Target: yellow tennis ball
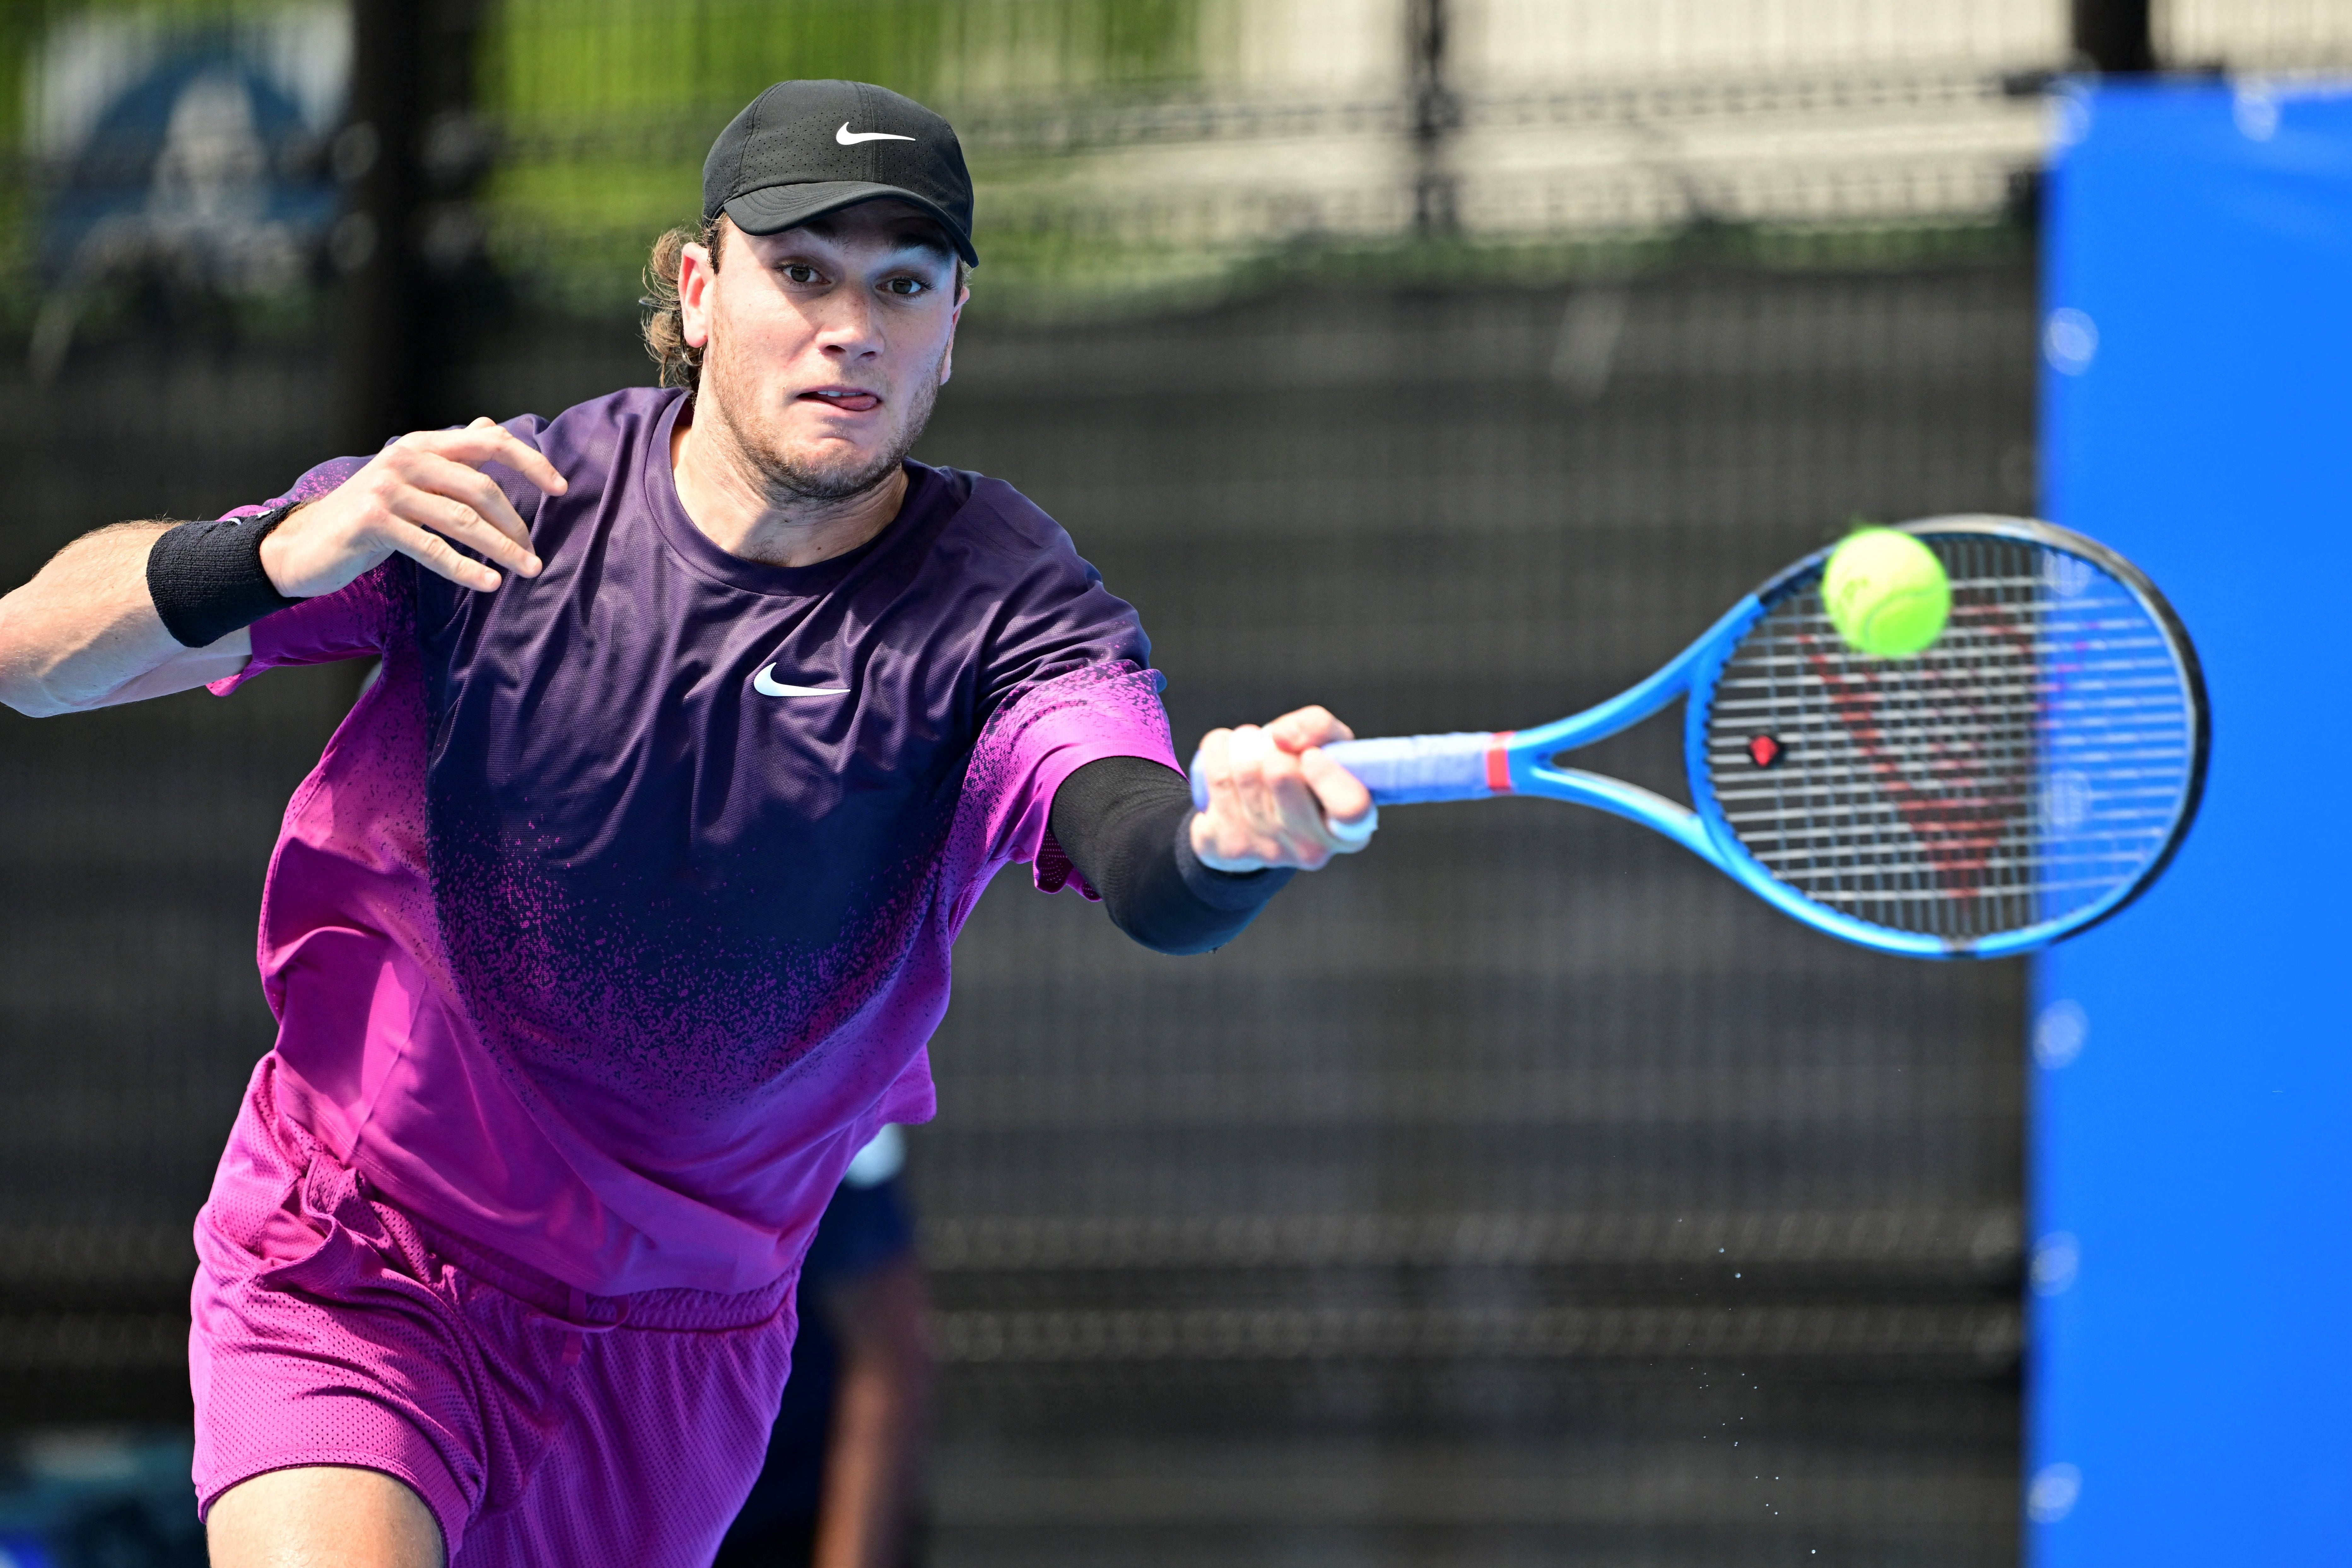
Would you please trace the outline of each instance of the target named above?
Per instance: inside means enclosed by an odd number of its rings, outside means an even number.
[[[1852,648],[1869,656],[1899,659],[1916,654],[1933,644],[1942,633],[1950,610],[1950,584],[1942,564],[1929,548],[1914,536],[1892,528],[1873,527],[1855,531],[1833,550],[1823,573],[1820,593],[1832,622]]]

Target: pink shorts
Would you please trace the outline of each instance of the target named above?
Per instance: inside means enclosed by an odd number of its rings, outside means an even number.
[[[418,1224],[273,1107],[271,1057],[256,1072],[194,1235],[201,1262],[194,1290],[190,1372],[197,1416],[194,1478],[201,1510],[237,1483],[269,1470],[309,1465],[352,1466],[391,1474],[415,1490],[438,1517],[452,1568],[510,1564],[707,1565],[760,1469],[787,1373],[794,1325],[789,1281],[740,1296],[674,1290],[599,1298]]]

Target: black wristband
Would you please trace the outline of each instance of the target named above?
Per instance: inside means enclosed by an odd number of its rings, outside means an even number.
[[[146,562],[146,581],[152,601],[167,632],[184,647],[205,647],[270,613],[301,601],[278,592],[260,562],[261,541],[300,503],[288,503],[253,517],[184,523],[157,537]]]
[[[1204,953],[1232,940],[1294,875],[1288,868],[1238,873],[1218,872],[1202,863],[1191,847],[1188,824],[1194,814],[1185,777],[1161,763],[1131,757],[1109,757],[1086,763],[1062,782],[1052,803],[1049,823],[1055,841],[1103,901],[1115,924],[1144,946],[1170,954]]]

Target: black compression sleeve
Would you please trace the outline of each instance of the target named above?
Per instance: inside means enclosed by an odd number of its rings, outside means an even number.
[[[1294,873],[1286,868],[1232,874],[1202,866],[1192,850],[1188,828],[1192,810],[1187,780],[1162,764],[1139,758],[1107,758],[1084,765],[1065,779],[1056,791],[1049,817],[1053,836],[1088,885],[1100,894],[1114,923],[1139,944],[1170,954],[1194,954],[1218,947],[1237,935]]]
[[[260,543],[295,507],[289,504],[251,517],[184,523],[158,536],[151,549],[144,573],[151,598],[167,632],[184,647],[204,647],[268,614],[301,601],[278,592],[260,563]]]

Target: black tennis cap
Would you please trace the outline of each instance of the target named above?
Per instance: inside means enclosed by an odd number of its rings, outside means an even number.
[[[702,183],[706,223],[723,212],[745,233],[768,235],[867,200],[897,197],[923,209],[939,220],[965,263],[978,264],[971,235],[974,193],[957,138],[946,120],[904,96],[871,84],[832,79],[782,81],[763,91],[720,132],[706,161]]]

